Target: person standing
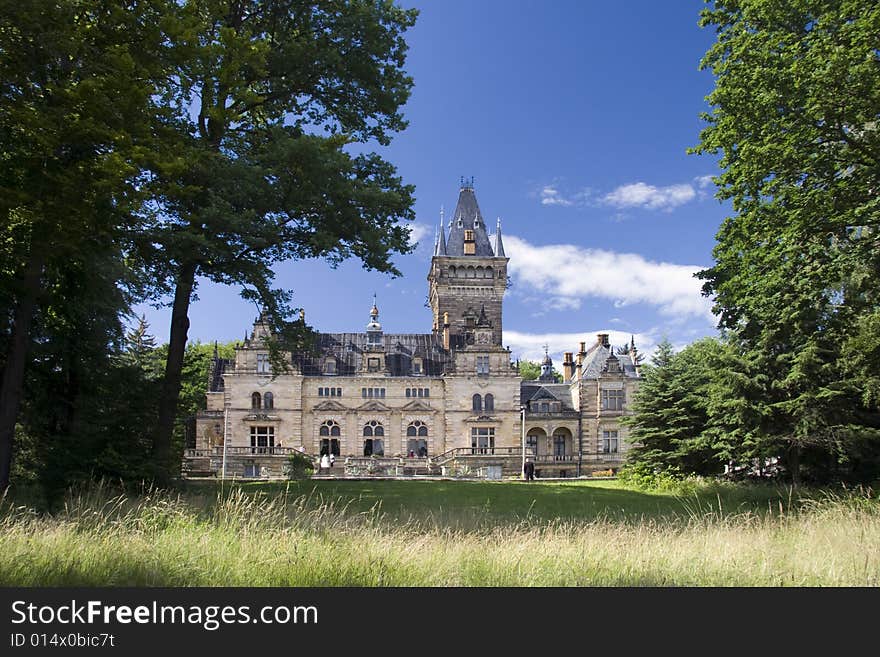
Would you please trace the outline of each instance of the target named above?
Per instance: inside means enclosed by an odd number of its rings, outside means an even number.
[[[319,473],[329,470],[330,466],[330,458],[326,453],[321,456],[319,469]]]

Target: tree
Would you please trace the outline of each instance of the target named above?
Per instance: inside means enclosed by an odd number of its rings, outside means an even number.
[[[660,344],[651,365],[644,366],[642,381],[632,407],[633,414],[620,421],[631,427],[630,440],[633,444],[627,455],[628,464],[644,466],[652,471],[670,474],[715,474],[721,471],[722,463],[706,431],[709,424],[708,393],[716,376],[720,343],[711,337],[690,345],[675,355],[670,344],[665,338]]]
[[[0,290],[3,354],[0,390],[0,491],[9,484],[16,422],[19,416],[29,353],[34,343],[34,323],[38,315],[50,320],[49,302],[64,305],[65,294],[50,294],[81,273],[83,264],[95,261],[95,271],[116,277],[120,272],[109,264],[107,253],[118,253],[123,229],[132,229],[132,206],[137,204],[138,142],[148,138],[153,76],[159,45],[155,0],[132,0],[114,3],[96,3],[83,0],[36,0],[26,3],[0,0],[0,218],[4,232],[0,241]]]
[[[409,95],[412,81],[403,71],[406,48],[402,33],[414,23],[416,11],[396,8],[390,0],[322,1],[294,0],[266,2],[213,0],[206,2],[183,2],[171,9],[166,22],[174,68],[162,91],[175,113],[159,127],[165,141],[154,162],[152,228],[143,241],[142,260],[154,264],[160,290],[173,296],[170,338],[153,452],[163,480],[176,469],[172,441],[189,322],[187,313],[199,278],[243,287],[245,297],[259,302],[276,331],[294,340],[301,336],[282,320],[289,314],[290,294],[271,289],[273,263],[289,258],[323,257],[335,264],[351,256],[360,258],[366,268],[397,274],[390,255],[410,251],[409,232],[399,221],[412,218],[412,187],[403,184],[391,165],[359,144],[388,144],[392,133],[406,126],[399,110]]]
[[[840,375],[848,370],[840,351],[864,317],[878,310],[880,251],[878,242],[880,171],[880,132],[877,121],[880,83],[876,36],[880,27],[880,7],[871,0],[718,0],[702,13],[701,26],[715,26],[718,38],[701,63],[716,75],[716,86],[708,99],[713,107],[696,152],[720,153],[722,172],[716,179],[719,199],[730,199],[735,215],[726,219],[718,232],[714,266],[702,273],[705,293],[713,295],[721,326],[735,348],[740,370],[760,379],[761,402],[746,413],[751,419],[739,429],[764,443],[759,451],[777,451],[796,483],[806,457],[809,466],[829,473],[830,462],[848,451],[845,438],[879,426],[877,414],[866,407],[859,380]]]

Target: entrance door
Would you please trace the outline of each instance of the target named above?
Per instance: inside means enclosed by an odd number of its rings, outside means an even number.
[[[328,439],[321,439],[320,448],[320,455],[328,455],[332,454],[335,456],[340,456],[340,452],[339,439]]]

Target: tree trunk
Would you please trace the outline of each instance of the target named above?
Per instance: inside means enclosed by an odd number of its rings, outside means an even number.
[[[45,260],[44,256],[31,254],[23,278],[20,297],[13,320],[11,337],[3,372],[3,377],[0,389],[0,495],[7,489],[10,482],[15,429],[21,402],[27,355],[30,347],[30,332],[37,303]]]
[[[792,445],[789,450],[789,467],[791,474],[793,488],[798,488],[801,482],[800,471],[800,463],[801,449],[799,445]]]
[[[172,442],[181,382],[181,377],[189,324],[188,310],[194,285],[196,267],[195,263],[183,263],[176,284],[172,313],[168,352],[165,371],[159,403],[158,424],[153,446],[153,454],[157,475],[157,484],[166,485],[170,482],[173,464],[172,453]]]

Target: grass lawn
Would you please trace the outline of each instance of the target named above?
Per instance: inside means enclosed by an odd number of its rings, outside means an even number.
[[[616,586],[620,585],[769,586],[787,585],[875,586],[880,584],[880,503],[875,493],[817,492],[795,497],[788,489],[721,484],[697,485],[678,493],[638,491],[614,481],[528,482],[396,481],[375,480],[227,484],[192,482],[178,492],[147,491],[136,497],[121,495],[99,486],[70,494],[61,507],[48,514],[7,499],[0,510],[0,585],[181,586]]]
[[[420,481],[390,480],[310,480],[288,483],[251,483],[237,484],[243,492],[262,496],[267,499],[277,495],[304,496],[314,505],[329,503],[355,513],[371,513],[393,522],[416,520],[444,526],[494,525],[528,520],[538,524],[552,522],[609,520],[632,523],[653,519],[685,518],[710,508],[725,515],[746,511],[758,513],[778,511],[780,502],[787,508],[792,502],[790,489],[767,486],[728,486],[715,488],[708,486],[688,492],[646,492],[622,485],[615,480],[593,480],[541,482]],[[215,496],[218,485],[213,482],[190,484],[189,490],[196,493],[202,485],[207,487],[206,496]]]

